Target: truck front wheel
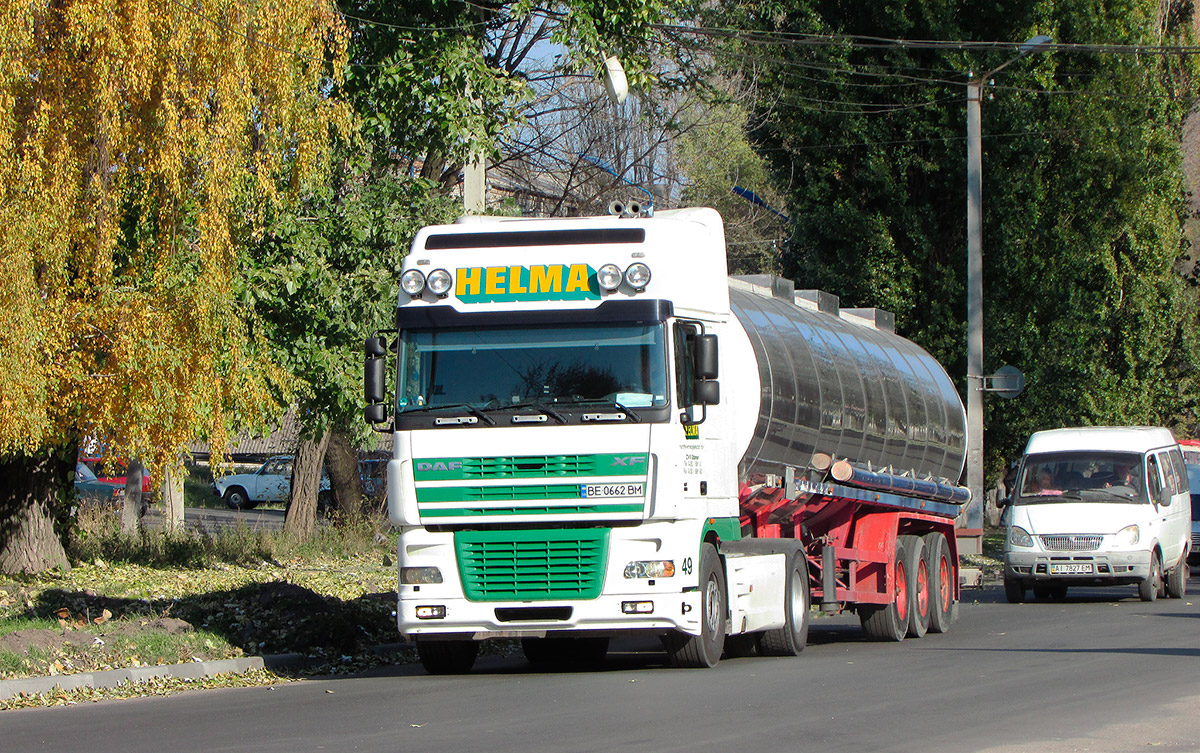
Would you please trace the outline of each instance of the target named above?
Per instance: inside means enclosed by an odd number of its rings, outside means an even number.
[[[810,611],[810,594],[807,561],[803,551],[793,552],[785,588],[785,623],[782,628],[764,631],[759,644],[760,654],[771,656],[798,656],[806,646],[809,629]]]
[[[419,658],[426,671],[434,675],[463,674],[470,671],[474,664],[478,653],[478,642],[471,640],[450,640],[442,641],[417,639],[416,646]]]
[[[679,633],[671,634],[666,641],[671,664],[678,667],[710,668],[716,665],[722,654],[726,629],[726,587],[724,573],[719,556],[714,546],[706,542],[702,547],[700,562],[700,635],[695,636]]]

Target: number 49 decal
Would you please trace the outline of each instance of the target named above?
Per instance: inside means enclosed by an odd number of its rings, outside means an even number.
[[[682,561],[681,566],[681,571],[685,574],[691,574],[693,570],[693,562],[692,558],[688,557]]]

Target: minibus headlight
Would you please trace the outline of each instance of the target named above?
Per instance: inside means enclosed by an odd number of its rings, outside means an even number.
[[[1014,546],[1025,547],[1034,547],[1033,537],[1025,530],[1018,526],[1012,526],[1009,535],[1009,543]]]
[[[1116,535],[1116,543],[1121,546],[1132,546],[1137,544],[1140,539],[1140,530],[1138,525],[1134,524],[1121,529]]]

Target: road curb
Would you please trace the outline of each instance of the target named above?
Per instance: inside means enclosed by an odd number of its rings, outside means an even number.
[[[309,658],[301,654],[284,654],[262,657],[244,657],[233,659],[191,662],[182,664],[150,666],[82,673],[7,680],[0,680],[0,701],[24,694],[28,695],[49,693],[57,690],[66,691],[84,688],[114,688],[127,683],[137,683],[156,678],[167,677],[181,679],[200,679],[228,673],[239,674],[264,668],[277,669],[294,668],[309,663]]]

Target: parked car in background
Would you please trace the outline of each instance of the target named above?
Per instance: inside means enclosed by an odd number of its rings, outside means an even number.
[[[78,500],[84,504],[105,504],[120,505],[124,503],[125,495],[125,480],[116,481],[111,479],[101,479],[83,462],[76,463],[74,487]]]
[[[234,474],[215,480],[212,486],[217,495],[223,499],[231,510],[248,510],[267,502],[285,502],[289,500],[294,457],[289,455],[272,456],[253,473]],[[331,503],[330,485],[327,477],[323,472],[318,499],[320,510],[329,507]]]
[[[98,454],[80,451],[78,461],[86,466],[93,475],[100,481],[120,484],[124,486],[127,478],[125,474],[127,464],[124,460],[118,459],[110,461]],[[148,470],[142,469],[142,494],[150,494],[153,490],[153,486],[151,476]]]
[[[1194,567],[1200,566],[1200,465],[1188,464],[1186,468],[1190,490],[1191,506],[1191,550],[1188,557],[1188,565]]]

